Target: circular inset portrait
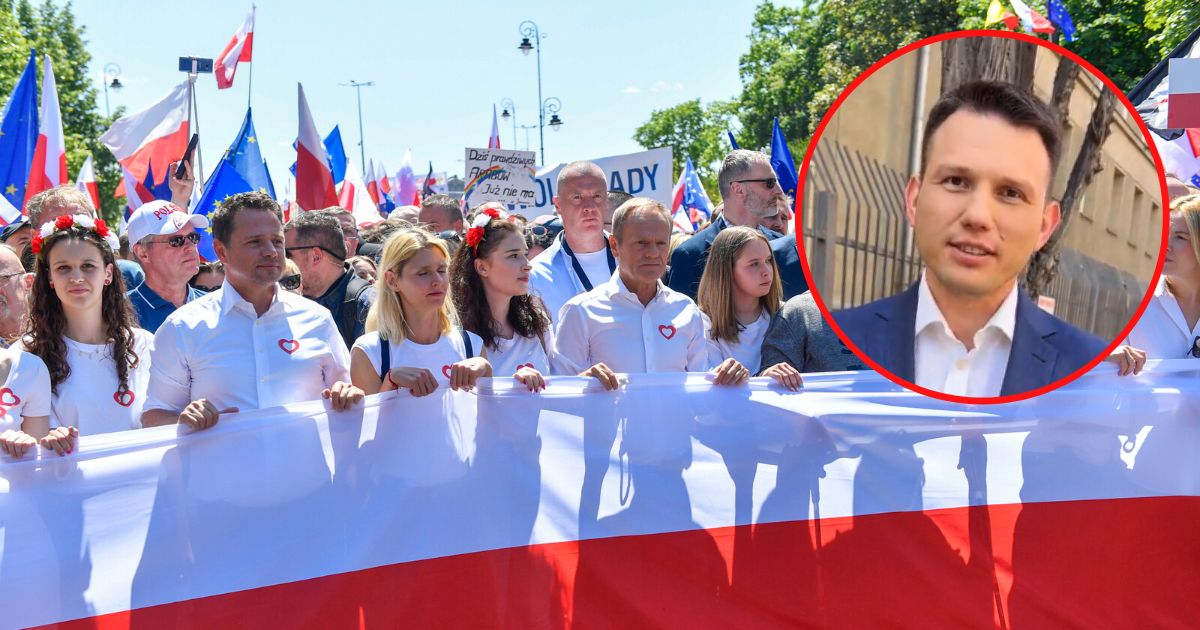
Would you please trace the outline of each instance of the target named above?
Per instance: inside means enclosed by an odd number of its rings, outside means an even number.
[[[1087,62],[1057,46],[1025,35],[965,31],[920,41],[876,63],[851,84],[825,116],[807,152],[801,176],[802,252],[805,272],[817,302],[839,336],[865,362],[906,387],[937,397],[960,402],[1009,402],[1042,393],[1067,383],[1111,354],[1144,308],[1162,265],[1165,188],[1145,126],[1116,86]]]

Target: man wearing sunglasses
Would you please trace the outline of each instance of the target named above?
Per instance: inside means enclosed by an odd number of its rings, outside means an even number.
[[[376,295],[375,289],[366,281],[359,278],[353,268],[345,262],[347,251],[343,228],[335,213],[328,210],[316,210],[298,214],[285,225],[285,238],[286,256],[293,261],[300,270],[303,281],[303,294],[329,310],[347,347],[352,347],[355,340],[364,333],[365,318]]]
[[[709,225],[678,246],[672,254],[666,281],[670,288],[695,299],[711,245],[720,231],[730,226],[745,226],[758,229],[770,240],[784,236],[761,226],[762,220],[777,213],[780,202],[784,195],[767,156],[761,152],[745,150],[734,150],[726,156],[718,173],[718,184],[724,207],[722,214]]]
[[[141,284],[129,290],[127,295],[137,315],[140,326],[153,334],[171,313],[184,304],[205,295],[187,283],[199,270],[200,258],[197,248],[201,235],[198,231],[209,228],[209,220],[201,215],[190,214],[172,203],[160,200],[144,204],[131,215],[128,225],[128,235],[133,253],[141,264],[146,278]]]

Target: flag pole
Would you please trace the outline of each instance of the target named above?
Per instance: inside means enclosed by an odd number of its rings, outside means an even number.
[[[251,105],[253,70],[253,60],[251,59],[248,63],[249,67],[248,74],[247,108],[250,109]],[[251,38],[256,28],[256,5],[252,4],[251,25]]]

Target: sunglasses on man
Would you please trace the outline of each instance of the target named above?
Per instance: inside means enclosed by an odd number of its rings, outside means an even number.
[[[164,243],[173,248],[179,248],[183,246],[185,242],[189,243],[193,245],[198,245],[202,238],[200,234],[194,232],[186,235],[175,235],[165,239],[157,239],[149,241],[155,243]]]
[[[293,259],[293,252],[306,249],[312,249],[314,248],[319,249],[332,257],[336,260],[343,260],[342,256],[321,245],[308,245],[304,246],[297,246],[289,248],[285,248],[285,254],[287,259]]]
[[[767,189],[771,189],[775,187],[778,180],[774,177],[769,177],[767,178],[736,180],[733,181],[737,183],[763,183]]]
[[[1200,336],[1196,336],[1193,342],[1190,352],[1190,356],[1194,358],[1200,358]]]

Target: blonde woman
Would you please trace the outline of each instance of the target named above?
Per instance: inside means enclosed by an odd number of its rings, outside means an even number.
[[[406,388],[415,396],[429,395],[445,382],[453,389],[471,389],[479,378],[491,376],[492,371],[483,342],[477,335],[461,330],[447,297],[449,286],[448,271],[450,256],[446,243],[422,230],[406,229],[391,237],[384,247],[381,258],[378,296],[368,314],[365,326],[366,333],[354,343],[351,353],[351,380],[367,394]]]
[[[698,305],[705,316],[710,365],[717,365],[732,357],[745,366],[751,374],[759,373],[770,376],[789,389],[796,390],[801,386],[801,374],[788,363],[779,363],[762,369],[761,362],[762,343],[772,315],[779,309],[782,296],[782,282],[767,239],[757,230],[741,226],[734,226],[721,231],[712,244],[698,290]]]

